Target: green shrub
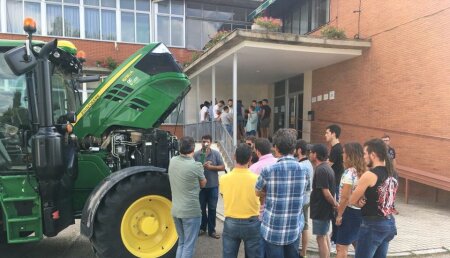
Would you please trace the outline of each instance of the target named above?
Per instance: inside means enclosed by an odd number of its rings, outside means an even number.
[[[348,37],[345,35],[345,31],[342,29],[337,28],[332,26],[325,26],[321,31],[321,36],[330,39],[345,39]]]

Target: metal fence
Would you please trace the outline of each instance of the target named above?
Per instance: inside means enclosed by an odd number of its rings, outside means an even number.
[[[201,137],[204,135],[211,135],[213,140],[220,144],[224,151],[229,161],[232,161],[233,154],[235,150],[235,146],[233,144],[233,138],[224,127],[221,122],[216,121],[212,122],[204,122],[192,124],[184,124],[184,135],[193,137],[197,141],[201,141]]]

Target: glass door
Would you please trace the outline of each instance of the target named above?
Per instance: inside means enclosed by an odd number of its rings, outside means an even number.
[[[303,93],[299,94],[290,94],[289,96],[289,100],[288,121],[288,127],[291,128],[296,129],[298,133],[298,137],[301,138],[302,136],[302,126],[303,121],[302,117],[303,113]]]

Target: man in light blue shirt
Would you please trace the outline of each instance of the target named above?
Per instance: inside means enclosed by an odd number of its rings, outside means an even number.
[[[304,225],[301,238],[302,242],[302,247],[300,251],[300,258],[306,257],[307,247],[309,239],[308,229],[309,229],[308,217],[309,212],[310,196],[312,188],[312,183],[314,172],[312,164],[308,158],[308,154],[309,150],[307,142],[303,140],[298,140],[296,146],[296,152],[298,160],[301,165],[307,172],[307,183],[303,200],[304,201],[302,210],[304,218]]]
[[[252,106],[250,106],[249,109],[248,117],[246,126],[245,130],[246,132],[246,136],[256,136],[257,129],[258,117],[257,113],[255,112],[255,108]]]

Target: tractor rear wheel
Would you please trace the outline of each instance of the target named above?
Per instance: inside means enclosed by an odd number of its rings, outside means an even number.
[[[6,243],[7,241],[7,234],[5,230],[4,229],[5,226],[4,225],[3,212],[0,206],[0,244]]]
[[[149,172],[137,174],[124,179],[109,191],[102,201],[97,211],[94,229],[94,233],[91,241],[97,256],[102,258],[125,257],[175,257],[176,249],[177,235],[175,227],[171,214],[171,195],[170,186],[167,174],[158,172]]]

